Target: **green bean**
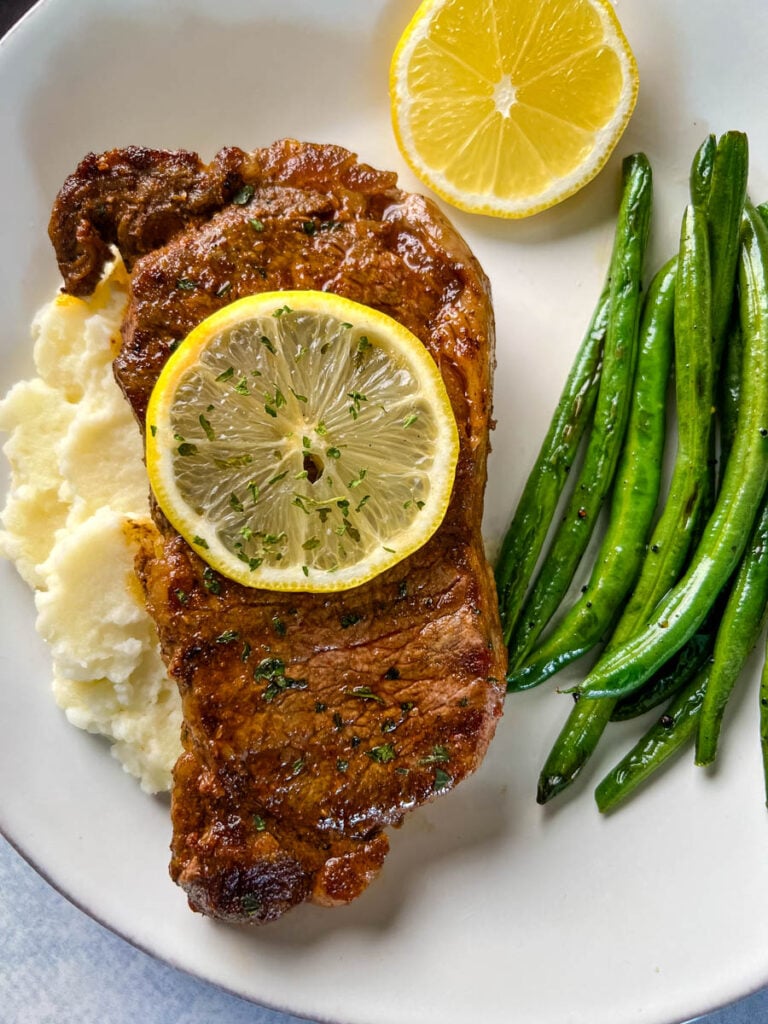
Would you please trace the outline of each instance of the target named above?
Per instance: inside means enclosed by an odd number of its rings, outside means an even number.
[[[585,430],[590,423],[596,399],[608,314],[610,290],[606,284],[566,381],[545,439],[524,488],[514,516],[506,533],[496,565],[496,583],[505,641],[508,642],[519,615],[527,589],[566,480]]]
[[[705,492],[711,428],[712,371],[708,321],[709,297],[709,264],[707,234],[703,213],[696,208],[688,208],[681,227],[681,249],[677,267],[675,353],[678,441],[674,472],[665,506],[653,532],[637,584],[606,648],[606,653],[626,642],[648,622],[654,608],[679,577],[690,547],[698,506]],[[545,762],[538,781],[537,800],[542,804],[566,788],[579,774],[593,752],[613,713],[616,699],[607,696],[601,700],[580,699],[573,707]]]
[[[733,307],[738,264],[740,228],[746,195],[748,167],[748,137],[742,132],[730,131],[721,136],[717,143],[706,209],[709,225],[710,254],[712,265],[712,330],[715,370],[717,374]]]
[[[709,197],[714,163],[717,146],[717,140],[715,134],[709,134],[697,151],[693,160],[689,177],[691,202],[695,205],[705,208]]]
[[[623,190],[610,269],[610,312],[604,352],[602,373],[591,434],[581,471],[559,527],[524,606],[510,642],[510,662],[513,667],[521,662],[560,603],[590,538],[600,509],[613,479],[628,416],[630,387],[635,368],[643,262],[649,230],[652,184],[651,165],[642,153],[625,158],[623,165]]]
[[[509,690],[522,690],[537,685],[593,647],[605,634],[640,570],[659,494],[666,422],[666,397],[673,345],[673,318],[677,259],[673,258],[654,277],[645,302],[638,343],[639,350],[632,401],[623,448],[617,468],[608,526],[596,557],[593,571],[580,599],[574,604],[552,633],[507,680]]]
[[[687,573],[655,610],[652,623],[627,642],[603,657],[579,688],[587,696],[620,696],[637,688],[695,632],[740,560],[768,479],[768,389],[765,385],[768,368],[768,230],[752,206],[746,205],[743,219],[740,264],[740,305],[744,347],[740,409],[733,446],[717,502]]]
[[[600,782],[595,791],[595,797],[598,808],[602,813],[612,810],[625,799],[644,781],[674,755],[680,752],[694,734],[709,674],[709,666],[705,666],[675,699],[665,712],[605,778]]]
[[[537,784],[537,803],[545,804],[575,781],[595,749],[611,717],[615,704],[614,700],[607,698],[590,699],[586,697],[578,697],[543,766]]]
[[[715,760],[724,711],[744,661],[754,646],[765,623],[768,606],[768,498],[764,497],[760,511],[755,522],[749,542],[734,582],[730,597],[722,618],[715,650],[715,658],[706,691],[698,726],[695,758],[698,765],[707,765]]]
[[[642,687],[617,701],[611,717],[611,721],[623,721],[638,717],[653,709],[672,697],[691,681],[693,677],[704,667],[711,658],[721,609],[710,615],[702,626],[680,650]]]
[[[720,416],[720,462],[723,471],[728,460],[734,439],[740,402],[743,344],[743,340],[740,325],[736,319],[731,324],[725,350],[723,367],[718,382],[719,387],[718,408]]]
[[[693,736],[697,737],[696,764],[709,764],[714,757],[722,712],[735,680],[754,646],[768,616],[768,497],[763,503],[719,623],[713,655],[710,663],[701,670],[633,749],[599,785],[595,794],[600,811],[612,809]]]

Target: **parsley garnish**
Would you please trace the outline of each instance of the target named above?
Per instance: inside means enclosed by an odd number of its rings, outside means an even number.
[[[255,681],[265,680],[268,684],[262,695],[265,702],[271,703],[275,697],[289,689],[304,689],[308,686],[306,679],[297,679],[286,676],[284,662],[278,658],[262,659],[254,671],[254,677]]]
[[[241,206],[247,205],[253,197],[255,190],[253,185],[247,184],[240,188],[234,196],[232,200],[233,204]]]
[[[210,566],[206,566],[203,571],[203,584],[208,591],[215,595],[219,595],[221,592],[221,584],[213,570]]]
[[[435,745],[433,748],[432,753],[423,758],[420,759],[420,764],[436,764],[449,762],[450,758],[447,748],[443,745]]]
[[[374,747],[366,751],[367,756],[378,763],[383,764],[387,763],[393,760],[396,756],[394,748],[391,743],[385,743]]]
[[[368,700],[373,701],[381,705],[385,705],[386,703],[384,699],[372,691],[369,686],[357,686],[352,689],[352,691],[347,691],[350,695],[358,698],[362,700]]]
[[[209,441],[214,441],[216,436],[209,420],[201,413],[199,417],[199,421]]]
[[[219,634],[215,639],[216,644],[228,644],[234,642],[239,636],[238,632],[234,630],[227,630]]]
[[[240,904],[241,910],[245,913],[252,916],[260,911],[262,905],[260,900],[255,894],[247,893],[241,897]]]

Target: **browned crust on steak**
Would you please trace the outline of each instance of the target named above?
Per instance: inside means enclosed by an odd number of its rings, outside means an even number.
[[[61,191],[50,226],[67,288],[81,294],[94,286],[110,244],[117,244],[132,269],[131,294],[115,375],[142,423],[151,388],[170,351],[203,317],[236,298],[264,290],[302,288],[328,289],[384,311],[412,330],[433,354],[447,387],[460,432],[461,449],[451,504],[441,527],[422,549],[367,584],[340,594],[284,594],[242,587],[211,572],[154,508],[162,539],[136,562],[170,672],[179,685],[184,711],[183,746],[174,775],[172,876],[186,889],[192,908],[228,920],[269,921],[304,899],[331,906],[355,898],[377,873],[388,849],[384,827],[398,823],[406,811],[453,787],[480,764],[502,709],[506,664],[492,575],[482,550],[481,525],[491,404],[493,323],[487,279],[462,240],[430,201],[398,190],[394,175],[371,169],[343,148],[282,141],[251,154],[228,148],[206,167],[195,155],[124,149],[85,160]],[[263,665],[284,665],[282,685],[273,687]]]

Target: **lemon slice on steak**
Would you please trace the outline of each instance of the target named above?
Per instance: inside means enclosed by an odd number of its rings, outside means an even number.
[[[183,537],[214,569],[244,585],[277,590],[336,591],[359,585],[401,560],[426,542],[442,521],[450,499],[459,449],[458,434],[448,395],[434,360],[417,337],[386,315],[334,294],[308,291],[257,294],[232,303],[198,325],[169,358],[152,393],[147,413],[146,452],[149,481],[162,511]]]

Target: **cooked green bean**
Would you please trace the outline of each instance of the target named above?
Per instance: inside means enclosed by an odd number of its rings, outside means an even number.
[[[706,207],[709,226],[710,253],[712,264],[712,331],[715,371],[718,372],[734,300],[738,264],[740,229],[746,195],[748,166],[748,144],[746,134],[730,130],[721,136],[717,144]]]
[[[720,420],[720,454],[721,476],[729,457],[737,424],[740,401],[743,341],[740,324],[734,319],[731,324],[724,355],[724,360],[718,382],[719,387],[718,408]]]
[[[709,134],[697,151],[693,160],[689,177],[691,202],[695,205],[705,208],[709,197],[714,163],[717,146],[717,140],[715,134]]]
[[[753,648],[765,623],[768,606],[768,498],[764,498],[722,618],[715,650],[715,658],[705,694],[698,726],[696,748],[696,763],[700,765],[710,764],[715,760],[723,714],[746,657]]]
[[[768,372],[768,230],[755,210],[747,204],[743,220],[740,265],[740,303],[744,348],[740,410],[733,446],[718,499],[689,569],[654,612],[653,621],[636,636],[604,657],[583,682],[580,691],[589,696],[620,696],[642,685],[698,628],[740,559],[768,479],[768,388],[765,383]]]
[[[693,677],[706,665],[712,655],[720,612],[714,610],[700,629],[646,684],[627,696],[618,700],[611,716],[611,721],[624,721],[643,715],[671,698],[690,682]],[[607,701],[611,698],[600,698]]]
[[[680,752],[694,734],[709,673],[708,665],[699,672],[683,691],[679,694],[665,712],[628,753],[599,784],[594,792],[599,811],[604,813],[613,809],[624,800],[644,781],[671,757]]]
[[[547,434],[523,491],[514,516],[505,536],[496,565],[496,582],[505,641],[508,642],[519,615],[526,591],[583,434],[590,423],[596,399],[608,314],[610,290],[606,283],[565,384]]]
[[[602,373],[591,434],[581,471],[559,527],[524,606],[510,643],[510,664],[514,667],[526,656],[563,597],[591,536],[600,509],[613,479],[628,416],[630,388],[635,366],[639,317],[641,305],[642,270],[649,229],[652,187],[651,168],[644,154],[634,154],[623,162],[623,190],[610,269],[610,312],[604,352]]]
[[[707,764],[713,761],[722,712],[734,682],[754,646],[765,623],[768,610],[768,500],[764,500],[759,516],[732,587],[719,625],[712,659],[693,679],[633,749],[599,785],[595,794],[599,809],[604,812],[614,807],[693,736],[697,736],[696,763]]]
[[[678,414],[678,440],[674,471],[664,509],[653,532],[637,584],[606,648],[606,653],[624,643],[647,624],[654,608],[679,577],[690,547],[699,504],[706,493],[711,426],[712,361],[707,318],[709,310],[709,261],[707,235],[704,216],[698,208],[689,208],[681,226],[681,251],[677,267],[675,352],[676,398]],[[537,800],[541,803],[548,801],[573,782],[587,762],[612,716],[616,699],[606,697],[596,700],[581,699],[573,707],[545,762],[538,781]]]
[[[616,616],[622,601],[634,583],[641,566],[659,494],[666,423],[666,398],[673,347],[673,321],[677,259],[673,258],[654,277],[645,302],[639,336],[637,366],[625,441],[617,468],[608,526],[596,557],[592,574],[580,597],[550,635],[533,652],[528,660],[508,677],[508,690],[522,690],[537,685],[593,647],[603,636]]]

